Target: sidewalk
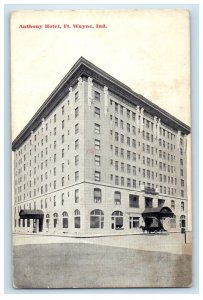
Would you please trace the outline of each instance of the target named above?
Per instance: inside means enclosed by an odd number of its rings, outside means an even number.
[[[192,248],[191,244],[184,244],[184,235],[180,233],[171,233],[169,234],[163,234],[159,235],[149,234],[134,235],[112,236],[88,237],[71,237],[54,235],[34,234],[13,234],[13,246],[23,245],[28,244],[54,244],[58,243],[62,244],[67,243],[80,243],[101,245],[117,247],[132,249],[148,251],[166,252],[176,254],[185,254],[192,255]]]

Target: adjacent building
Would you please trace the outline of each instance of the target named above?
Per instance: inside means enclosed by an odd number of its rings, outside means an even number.
[[[190,128],[185,124],[97,67],[85,59],[81,57],[63,79],[13,142],[12,147],[14,154],[14,181],[15,187],[14,210],[14,232],[36,232],[77,235],[84,235],[134,233],[141,231],[140,226],[144,225],[143,212],[147,210],[158,211],[165,207],[173,213],[173,217],[163,220],[164,227],[173,231],[180,231],[182,227],[187,229],[187,187],[186,158],[187,136],[190,132]]]

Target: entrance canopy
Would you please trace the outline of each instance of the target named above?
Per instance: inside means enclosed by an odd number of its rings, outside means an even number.
[[[159,219],[168,217],[171,218],[175,217],[174,213],[173,213],[169,207],[160,207],[156,208],[146,208],[142,214],[143,219],[144,218],[151,217],[155,217]]]
[[[19,213],[20,219],[42,219],[44,216],[44,214],[42,210],[21,210]]]

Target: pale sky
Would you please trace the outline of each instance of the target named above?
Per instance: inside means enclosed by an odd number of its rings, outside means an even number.
[[[12,52],[11,60],[12,70],[12,104],[13,138],[17,136],[33,115],[81,55],[137,92],[144,96],[184,122],[190,125],[190,92],[189,87],[190,83],[189,68],[189,20],[187,11],[163,10],[136,10],[114,11],[107,11],[27,11],[14,13],[12,20],[11,42]],[[19,25],[31,25],[60,24],[63,28],[63,24],[93,24],[106,24],[107,28],[103,29],[76,29],[72,28],[66,29],[20,29]]]

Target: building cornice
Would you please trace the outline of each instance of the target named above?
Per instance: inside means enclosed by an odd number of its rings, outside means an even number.
[[[20,147],[26,139],[30,136],[31,132],[36,130],[37,127],[41,124],[42,120],[46,118],[64,98],[68,93],[70,87],[74,86],[77,82],[79,77],[92,77],[95,82],[101,85],[108,87],[109,91],[121,97],[127,101],[134,105],[138,105],[142,107],[150,114],[156,116],[162,120],[162,122],[168,125],[174,129],[179,130],[184,134],[190,134],[190,127],[179,120],[164,110],[141,95],[134,92],[127,86],[111,76],[93,64],[82,57],[73,65],[73,66],[38,110],[16,138],[15,139],[12,144],[12,150],[14,151]]]

